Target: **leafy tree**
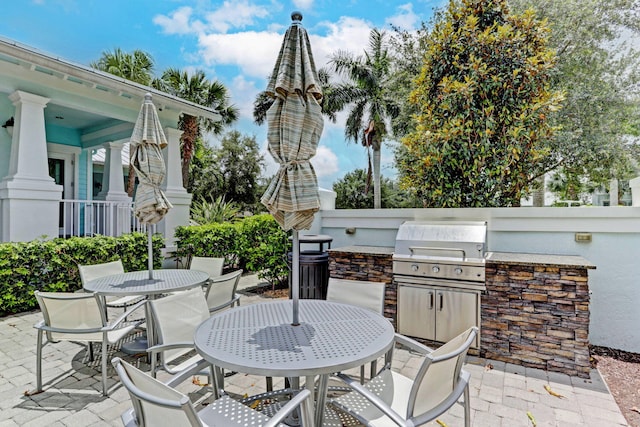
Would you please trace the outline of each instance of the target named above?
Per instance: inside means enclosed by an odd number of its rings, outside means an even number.
[[[336,208],[341,209],[369,209],[373,207],[373,193],[366,191],[367,183],[367,172],[363,169],[357,169],[349,172],[342,178],[336,181],[333,185],[333,189],[336,193]],[[401,208],[418,207],[418,202],[407,193],[399,189],[396,183],[389,179],[381,177],[381,190],[382,206],[385,208]]]
[[[204,72],[199,69],[190,75],[187,71],[170,68],[164,71],[160,79],[153,82],[154,87],[200,105],[212,108],[221,115],[222,120],[218,122],[185,114],[181,116],[178,126],[183,132],[181,137],[182,169],[183,184],[187,185],[189,178],[190,165],[194,152],[196,139],[201,136],[203,130],[215,134],[221,133],[225,126],[229,125],[238,119],[238,109],[229,103],[229,97],[225,86],[217,81],[208,81]]]
[[[516,10],[533,9],[540,18],[547,19],[551,29],[550,46],[557,51],[557,65],[553,80],[554,86],[567,94],[558,118],[559,129],[552,143],[555,162],[553,166],[564,182],[573,183],[569,188],[578,188],[577,184],[587,178],[593,185],[606,184],[613,178],[629,178],[638,157],[636,144],[630,144],[624,135],[632,133],[639,121],[637,112],[640,62],[638,52],[625,43],[623,34],[640,36],[640,9],[636,0],[510,0],[510,5]],[[559,181],[555,179],[554,188]]]
[[[219,166],[216,161],[214,149],[209,146],[201,137],[195,140],[194,152],[190,166],[189,182],[184,184],[192,195],[193,203],[205,201],[211,202],[223,194],[223,177]]]
[[[391,59],[385,39],[385,33],[377,29],[373,29],[370,33],[369,40],[369,47],[362,56],[355,56],[349,51],[339,51],[331,56],[330,63],[336,72],[345,78],[346,82],[336,85],[331,95],[332,105],[340,110],[346,107],[350,108],[345,125],[345,136],[348,141],[361,142],[364,146],[372,149],[373,155],[374,208],[381,208],[380,171],[380,163],[381,151],[383,141],[388,134],[390,121],[399,114],[399,107],[392,93],[394,89],[390,84],[391,68]]]
[[[216,162],[220,167],[223,185],[222,190],[226,198],[239,203],[244,206],[251,206],[257,203],[258,197],[257,191],[258,187],[257,181],[264,163],[264,158],[261,154],[255,136],[246,136],[235,130],[227,133],[222,139],[220,148],[214,150]]]
[[[550,161],[547,142],[554,132],[548,119],[558,108],[562,95],[550,89],[550,76],[554,62],[554,54],[547,46],[548,28],[535,19],[532,11],[517,15],[509,13],[505,0],[452,0],[446,10],[437,15],[434,27],[425,43],[426,50],[422,68],[410,100],[419,111],[416,129],[402,140],[407,152],[398,162],[402,185],[412,190],[429,207],[519,206],[521,197],[528,193],[531,182],[545,171]]]

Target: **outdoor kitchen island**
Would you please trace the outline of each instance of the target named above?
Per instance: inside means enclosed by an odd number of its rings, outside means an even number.
[[[588,270],[596,267],[580,256],[487,252],[485,267],[485,290],[481,294],[480,355],[489,359],[587,378],[591,369],[589,359],[589,303]],[[357,280],[382,281],[386,283],[385,315],[395,323],[397,307],[397,286],[394,282],[392,268],[393,248],[370,246],[349,246],[329,250],[329,276]]]

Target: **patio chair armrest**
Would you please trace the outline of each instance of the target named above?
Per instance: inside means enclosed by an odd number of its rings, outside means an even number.
[[[453,390],[446,399],[430,410],[414,418],[415,425],[421,425],[433,420],[445,412],[456,403],[468,385],[470,380],[470,374],[466,371],[462,370],[460,375],[461,379],[458,382]]]
[[[415,340],[403,335],[396,333],[394,339],[395,343],[399,344],[413,351],[418,352],[422,354],[429,354],[433,352],[433,349]]]
[[[140,307],[144,307],[146,303],[146,300],[142,300],[130,306],[130,308],[111,322],[110,321],[110,325],[114,325],[114,326],[118,325],[124,321],[129,316],[135,311],[139,309]]]
[[[78,329],[74,328],[70,329],[55,327],[51,327],[47,325],[42,322],[33,326],[46,332],[58,333],[79,334],[84,334],[105,332],[105,327],[94,328]]]
[[[212,365],[204,359],[200,359],[177,374],[173,375],[169,380],[165,382],[166,386],[175,387],[188,379],[194,375],[198,375],[205,369]]]
[[[229,306],[233,306],[238,300],[239,302],[240,297],[239,295],[235,295],[233,299],[217,306],[209,308],[209,313],[213,313],[224,308]]]
[[[149,347],[146,351],[151,354],[162,352],[168,350],[183,348],[188,348],[195,349],[193,342],[174,342],[176,343],[164,344],[159,344]]]
[[[310,390],[304,389],[299,392],[286,404],[279,410],[278,410],[270,420],[264,424],[264,427],[275,427],[279,425],[283,422],[286,417],[298,407],[302,405],[308,403],[304,401],[307,400],[311,394]]]
[[[42,329],[45,324],[44,319],[40,320],[35,324],[32,326],[37,329]]]
[[[381,411],[395,423],[399,426],[405,426],[406,422],[401,415],[396,412],[385,402],[372,392],[360,384],[359,380],[355,380],[345,374],[339,373],[334,375],[344,382],[353,390],[361,395]]]

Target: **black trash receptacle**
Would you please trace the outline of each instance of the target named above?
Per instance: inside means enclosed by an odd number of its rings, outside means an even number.
[[[328,262],[328,253],[316,251],[301,251],[299,265],[300,276],[299,299],[326,299],[329,275]],[[289,274],[289,296],[291,299],[292,279],[292,275]],[[288,253],[288,260],[290,271],[292,264],[292,254]]]
[[[299,271],[300,277],[299,298],[304,299],[326,299],[329,276],[329,257],[328,252],[324,251],[323,245],[326,244],[329,248],[333,237],[326,235],[302,235],[298,238],[300,243],[309,244],[319,244],[318,250],[304,250],[300,251]],[[288,282],[289,286],[289,296],[291,299],[292,281],[292,275],[289,274]],[[292,266],[292,253],[288,253],[288,261],[290,273]]]

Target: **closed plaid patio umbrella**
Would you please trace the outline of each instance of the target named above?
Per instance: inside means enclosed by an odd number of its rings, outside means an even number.
[[[139,180],[135,196],[134,211],[137,218],[143,223],[147,225],[148,243],[148,262],[149,278],[153,279],[152,225],[162,220],[172,205],[160,188],[166,173],[165,165],[161,149],[168,145],[154,105],[152,101],[152,94],[146,93],[130,141],[130,163],[134,168]]]
[[[291,16],[293,22],[286,32],[277,60],[266,90],[267,94],[275,99],[267,113],[268,133],[267,137],[269,151],[279,165],[279,170],[262,197],[261,201],[284,230],[292,230],[293,249],[292,258],[292,276],[293,324],[298,325],[299,273],[299,241],[298,230],[310,229],[314,215],[320,207],[316,174],[310,160],[315,154],[323,128],[323,118],[320,104],[322,94],[307,32],[301,25],[302,15],[298,12],[293,12]]]

